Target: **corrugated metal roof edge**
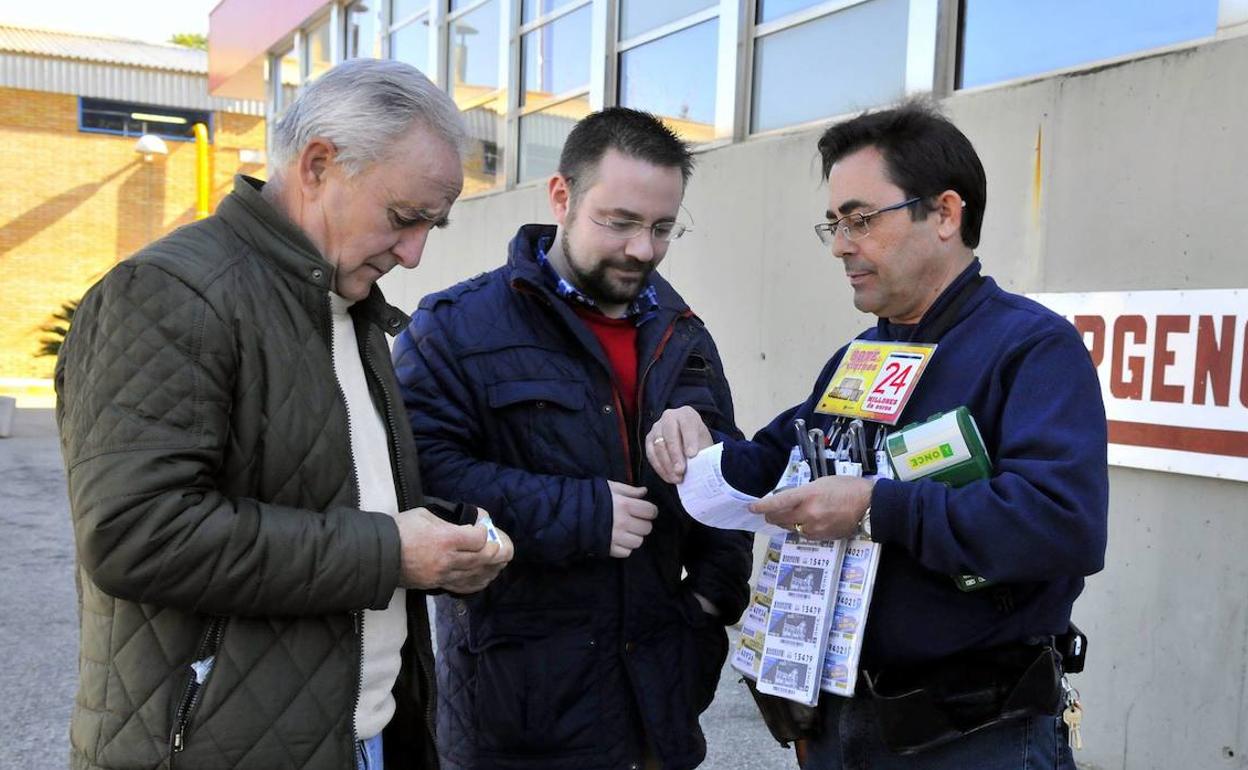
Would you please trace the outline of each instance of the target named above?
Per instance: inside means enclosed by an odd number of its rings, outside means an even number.
[[[265,116],[264,102],[213,97],[207,91],[207,78],[204,74],[169,71],[52,57],[41,57],[24,54],[0,53],[0,87],[127,101],[163,106],[258,116]],[[179,97],[178,89],[193,88]],[[22,63],[31,63],[40,69],[33,70]]]
[[[208,75],[207,52],[170,44],[162,44],[120,37],[86,33],[69,32],[44,28],[0,23],[0,33],[7,30],[18,32],[42,34],[64,39],[81,39],[128,46],[138,49],[156,49],[162,53],[184,54],[182,53],[202,54],[203,67],[184,67],[153,65],[141,65],[106,57],[68,54],[58,55],[5,44],[4,36],[0,34],[0,54],[8,53],[57,59],[95,62],[146,69]]]
[[[0,49],[0,56],[18,56],[56,61],[68,61],[83,62],[114,67],[153,72],[168,72],[181,74],[208,77],[208,68],[198,69],[178,68],[142,65],[110,59],[78,56],[60,56],[34,52]]]

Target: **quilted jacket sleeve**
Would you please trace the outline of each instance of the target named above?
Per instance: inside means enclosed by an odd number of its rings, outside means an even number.
[[[612,501],[606,480],[581,478],[535,473],[483,459],[476,448],[484,445],[482,429],[486,416],[478,413],[471,397],[471,388],[433,312],[422,308],[396,341],[393,352],[396,371],[419,454],[424,487],[429,493],[453,500],[464,500],[484,508],[514,542],[516,560],[555,564],[584,558],[605,557],[609,553],[612,522]]]
[[[215,614],[246,615],[305,615],[386,606],[399,582],[399,541],[397,528],[390,517],[347,509],[310,511],[227,497],[214,482],[228,437],[236,350],[232,330],[198,292],[156,265],[122,263],[84,298],[57,366],[58,413],[78,555],[87,575],[105,592],[127,600]]]

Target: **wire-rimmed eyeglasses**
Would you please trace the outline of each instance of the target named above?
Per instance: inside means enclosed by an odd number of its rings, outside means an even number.
[[[838,229],[851,241],[856,241],[870,234],[869,223],[872,218],[880,214],[908,207],[922,200],[922,196],[916,196],[896,204],[884,207],[865,213],[851,213],[832,222],[821,223],[814,226],[815,233],[823,244],[829,246],[833,245]]]
[[[601,221],[589,215],[590,221],[603,228],[613,237],[623,240],[632,239],[644,231],[648,230],[653,238],[666,243],[673,242],[692,230],[691,226],[675,221],[662,221],[648,226],[639,220],[609,216]]]

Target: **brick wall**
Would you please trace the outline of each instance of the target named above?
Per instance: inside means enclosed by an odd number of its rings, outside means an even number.
[[[0,170],[0,378],[50,378],[54,360],[34,357],[44,333],[39,330],[64,301],[78,298],[110,267],[154,239],[194,219],[196,183],[195,142],[166,141],[170,155],[147,162],[134,152],[135,138],[78,131],[78,100],[75,96],[0,88],[0,144],[5,154]],[[239,164],[239,149],[264,150],[265,140],[264,118],[216,112],[212,144],[213,206],[229,191],[235,172],[263,175],[263,166]]]

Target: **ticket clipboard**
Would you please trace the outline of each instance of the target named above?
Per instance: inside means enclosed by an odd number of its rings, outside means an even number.
[[[892,425],[896,424],[937,346],[930,343],[905,343],[856,340],[848,346],[821,399],[815,407],[816,412],[837,417],[854,418]]]

